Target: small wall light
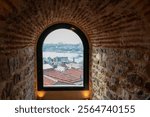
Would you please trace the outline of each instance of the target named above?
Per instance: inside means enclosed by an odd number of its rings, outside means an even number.
[[[90,98],[90,91],[83,91],[83,97],[85,100],[89,100]]]
[[[37,91],[37,97],[38,99],[42,99],[45,95],[46,92],[42,91]]]

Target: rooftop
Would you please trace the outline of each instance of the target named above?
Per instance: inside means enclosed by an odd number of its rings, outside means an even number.
[[[44,85],[54,85],[55,83],[59,82],[72,85],[77,82],[81,81],[83,79],[81,79],[83,75],[83,70],[74,69],[70,69],[63,72],[58,71],[51,69],[46,69],[48,70],[44,70]]]

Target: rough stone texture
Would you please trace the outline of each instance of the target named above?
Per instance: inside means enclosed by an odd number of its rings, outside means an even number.
[[[6,56],[1,54],[0,61],[1,65],[0,63],[0,99],[34,99],[34,71],[33,73],[34,67],[34,48],[32,47],[27,47],[29,48],[25,48],[17,50],[15,55],[13,55],[13,53]]]
[[[39,35],[50,25],[61,22],[70,23],[78,27],[87,35],[90,46],[90,60],[91,58],[90,76],[92,81],[93,91],[93,99],[149,99],[148,95],[150,95],[149,91],[150,67],[150,0],[0,0],[0,91],[1,99],[32,99],[34,90],[32,90],[33,79],[37,77],[32,72],[36,71],[33,64],[36,60],[36,56],[33,57],[33,55]]]
[[[93,99],[148,99],[150,95],[150,81],[149,72],[146,67],[149,63],[150,61],[145,60],[144,54],[149,52],[149,56],[150,56],[150,52],[147,50],[128,49],[122,49],[102,48],[93,48],[94,53],[93,54],[93,63],[92,68],[93,74],[92,72],[93,80],[93,90],[94,94],[93,95]]]

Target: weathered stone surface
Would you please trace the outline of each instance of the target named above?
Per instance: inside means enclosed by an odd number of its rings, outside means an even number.
[[[15,57],[14,55],[6,56],[8,57],[4,56],[2,59],[0,56],[0,61],[3,66],[4,66],[0,72],[0,81],[3,83],[0,83],[0,99],[34,99],[34,63],[33,59],[34,59],[33,47],[29,48],[25,48],[17,51]],[[1,65],[0,68],[2,67]]]
[[[143,56],[145,61],[148,62],[150,61],[150,53],[146,52],[148,53],[143,54],[145,55]]]
[[[14,57],[10,57],[9,60],[9,68],[10,66],[9,70],[10,68],[10,72],[12,75],[15,71],[15,58]]]
[[[143,84],[143,79],[139,76],[136,74],[130,74],[128,75],[127,76],[127,81],[132,84],[134,84],[138,86],[142,86]]]
[[[21,78],[20,74],[15,74],[13,77],[13,84],[16,85],[19,81],[20,83]]]
[[[5,88],[6,84],[6,82],[0,82],[0,99],[6,99],[2,97],[5,97],[1,94],[3,94],[3,89]]]
[[[6,82],[5,88],[3,88],[1,96],[1,99],[6,99],[12,95],[13,85],[11,81],[7,83]]]
[[[0,58],[0,82],[3,81],[7,80],[9,78],[10,72],[8,62],[8,57],[4,55],[1,55]]]
[[[124,51],[125,58],[126,57],[129,59],[135,60],[139,60],[143,57],[143,53],[141,51],[137,51],[134,49],[131,49]]]
[[[112,76],[109,82],[110,82],[111,86],[112,85],[118,86],[119,84],[119,78],[114,76]]]
[[[117,65],[115,68],[115,74],[118,76],[126,75],[124,74],[127,72],[127,68],[120,65]]]
[[[145,86],[146,90],[150,92],[150,82],[146,82],[148,83],[145,83]]]
[[[150,77],[150,64],[147,64],[146,69],[145,67],[146,70],[146,74],[147,72],[148,77]]]
[[[150,86],[149,82],[146,83],[146,81],[149,81],[149,78],[146,77],[148,77],[150,72],[149,71],[149,62],[142,57],[143,56],[142,51],[137,51],[134,49],[125,49],[119,50],[121,49],[116,49],[104,48],[104,51],[102,47],[101,49],[96,49],[99,51],[95,51],[95,54],[100,55],[99,59],[95,59],[100,61],[99,64],[95,63],[92,64],[95,66],[92,72],[96,74],[92,74],[93,78],[96,79],[100,79],[98,80],[97,80],[96,87],[93,87],[93,91],[97,94],[93,96],[97,96],[98,95],[100,96],[99,99],[147,99],[148,97],[147,93],[145,93],[150,91],[149,85]],[[101,57],[104,53],[106,57],[107,55],[107,59],[104,61],[101,60]],[[98,74],[105,76],[106,80],[102,79]],[[100,89],[103,87],[104,89],[104,86],[106,86],[105,90]],[[102,93],[99,95],[99,90]],[[93,55],[93,60],[95,60],[94,56]],[[106,64],[106,65],[103,64],[107,63]],[[102,83],[105,83],[105,85],[104,84]]]
[[[115,68],[116,67],[111,64],[108,64],[111,62],[107,62],[109,63],[106,63],[106,69],[110,72],[114,72]]]
[[[113,95],[109,92],[111,91],[107,91],[106,94],[106,95],[109,99],[113,99]]]
[[[137,92],[137,96],[141,96],[145,93],[141,90]]]

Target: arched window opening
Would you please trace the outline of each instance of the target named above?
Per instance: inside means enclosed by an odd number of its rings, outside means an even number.
[[[62,24],[56,24],[51,26],[44,31],[41,35],[38,41],[37,46],[37,66],[38,86],[38,90],[79,90],[88,89],[89,87],[89,47],[87,39],[83,32],[78,28],[70,24],[60,23]]]

